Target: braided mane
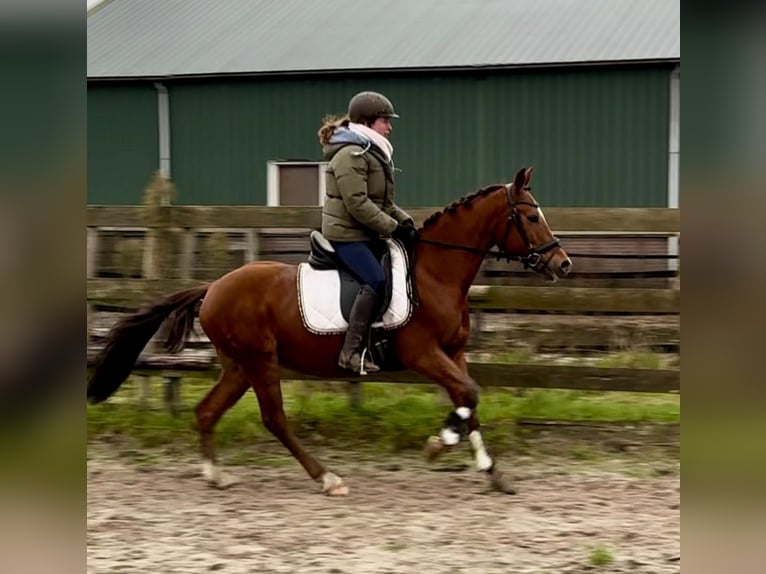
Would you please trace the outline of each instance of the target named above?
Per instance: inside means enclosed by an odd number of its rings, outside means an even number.
[[[473,193],[462,197],[441,210],[430,215],[423,223],[423,228],[426,228],[432,225],[445,213],[450,212],[454,212],[458,207],[468,205],[469,207],[477,197],[483,197],[504,186],[503,184],[494,184],[480,189]]]

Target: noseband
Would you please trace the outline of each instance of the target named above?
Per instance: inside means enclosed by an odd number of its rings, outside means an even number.
[[[485,251],[473,247],[426,239],[418,238],[416,242],[440,246],[446,248],[466,251],[483,255],[495,255],[497,259],[504,258],[508,261],[518,261],[522,263],[525,269],[531,269],[537,272],[542,272],[548,265],[551,257],[543,258],[543,254],[559,246],[561,241],[556,237],[540,246],[533,246],[530,241],[517,206],[526,205],[537,208],[541,207],[538,203],[522,200],[512,201],[512,184],[506,186],[506,197],[509,207],[509,212],[503,237],[498,245],[499,249],[495,251],[491,250]],[[528,251],[523,255],[513,254],[505,250],[502,246],[505,245],[513,229],[517,229]],[[524,191],[531,191],[531,187],[524,187]]]

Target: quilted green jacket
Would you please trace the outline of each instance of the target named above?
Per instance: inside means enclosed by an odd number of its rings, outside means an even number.
[[[390,235],[400,222],[411,217],[394,203],[394,178],[392,165],[385,161],[383,154],[376,147],[349,141],[358,136],[350,131],[350,136],[341,129],[341,137],[334,136],[322,151],[329,164],[326,171],[326,196],[322,216],[322,233],[330,241],[361,241]]]

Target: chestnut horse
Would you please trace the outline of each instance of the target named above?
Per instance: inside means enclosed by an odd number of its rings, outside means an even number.
[[[340,495],[349,492],[343,480],[306,451],[287,423],[281,390],[280,367],[332,380],[349,374],[336,365],[344,336],[311,334],[303,325],[297,301],[296,266],[278,262],[262,261],[246,264],[212,282],[171,295],[114,324],[88,386],[88,400],[98,404],[114,393],[130,373],[141,351],[164,322],[168,328],[167,348],[177,352],[192,329],[198,301],[203,298],[199,313],[199,323],[216,349],[222,370],[217,382],[196,409],[204,476],[213,485],[227,485],[216,462],[213,431],[221,416],[252,387],[257,397],[264,426],[286,447],[327,495]],[[464,353],[470,330],[468,291],[489,249],[498,246],[499,255],[520,260],[553,281],[569,272],[571,263],[530,191],[531,168],[519,170],[512,184],[485,187],[427,218],[414,245],[414,280],[420,300],[409,322],[396,331],[393,345],[402,365],[444,386],[455,407],[448,415],[438,436],[429,437],[425,450],[429,460],[467,436],[479,471],[486,472],[493,488],[512,494],[515,488],[490,457],[483,444],[477,412],[480,388],[470,376]]]

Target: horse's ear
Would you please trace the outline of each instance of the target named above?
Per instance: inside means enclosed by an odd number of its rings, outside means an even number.
[[[527,178],[527,171],[532,171],[525,168],[521,168],[516,174],[514,180],[514,191],[517,193],[521,193],[523,188],[526,184]]]
[[[524,185],[525,187],[529,186],[533,171],[533,167],[530,167],[525,170],[524,181]]]

